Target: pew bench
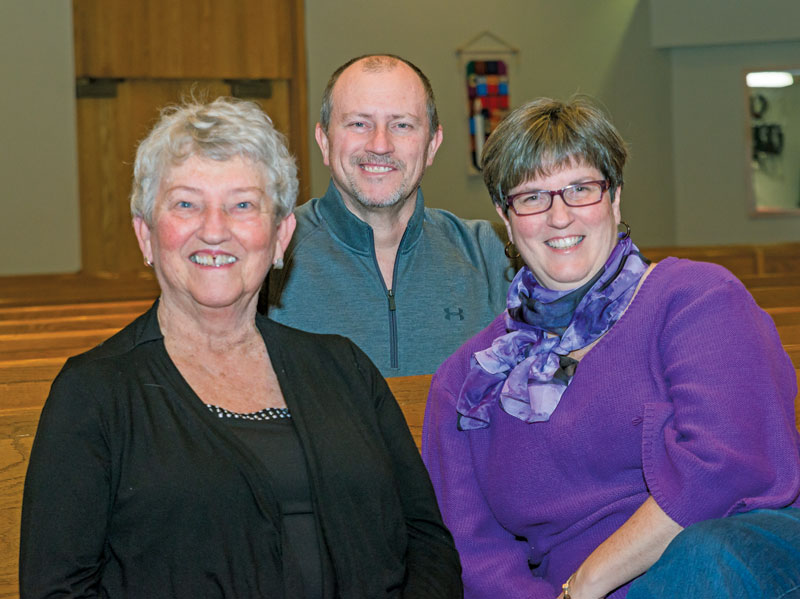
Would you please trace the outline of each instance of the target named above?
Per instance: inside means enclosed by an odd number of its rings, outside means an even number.
[[[0,299],[0,513],[0,598],[18,597],[17,574],[19,531],[22,491],[27,464],[41,409],[53,379],[68,356],[87,350],[111,335],[148,308],[158,289],[150,278],[136,294],[130,290],[142,285],[141,279],[109,280],[115,288],[110,290],[96,279],[85,285],[78,276],[59,277],[59,295],[52,295],[53,286],[45,287],[40,276],[25,278],[17,293]],[[780,244],[780,246],[732,246],[725,248],[689,248],[686,252],[664,247],[665,254],[721,263],[742,278],[758,302],[774,319],[786,351],[792,359],[800,387],[800,275],[800,244]],[[420,446],[425,404],[432,376],[389,378],[388,382],[400,405],[416,443]],[[796,400],[796,425],[800,431],[800,395]],[[654,259],[662,258],[657,253],[644,250],[645,255]],[[108,300],[82,303],[86,297]],[[31,298],[38,298],[41,305],[30,306]]]
[[[0,397],[2,397],[2,409],[28,407],[41,409],[48,394],[52,382],[62,367],[65,361],[64,356],[54,358],[41,358],[0,361]]]
[[[40,360],[36,361],[18,361],[17,381],[25,380],[32,385],[26,388],[19,387],[20,394],[9,398],[4,383],[0,382],[4,408],[0,410],[0,598],[18,597],[18,567],[19,533],[23,485],[31,449],[42,405],[49,390],[51,380],[62,364],[63,360]],[[431,378],[430,374],[416,377],[403,377],[388,380],[390,387],[395,394],[409,424],[418,447],[420,443],[425,403]],[[10,384],[6,375],[6,385]],[[4,370],[0,364],[0,373]]]
[[[757,287],[749,290],[758,305],[765,310],[776,308],[800,307],[800,286],[788,285],[790,286],[762,287]]]
[[[0,320],[0,336],[31,333],[43,333],[77,331],[85,331],[95,329],[110,329],[119,330],[136,318],[141,312],[115,314],[100,314],[35,318],[31,319],[25,318]]]
[[[72,273],[41,275],[20,275],[0,277],[0,288],[3,292],[0,296],[0,307],[53,306],[58,305],[103,302],[124,302],[134,300],[146,300],[148,306],[159,294],[159,287],[152,271],[125,273],[98,273],[94,274]]]
[[[49,305],[40,304],[20,306],[16,305],[6,306],[0,306],[0,322],[18,320],[30,321],[44,319],[107,315],[128,314],[139,315],[149,308],[153,300],[107,301],[103,302],[93,301],[74,303],[57,303]]]
[[[769,275],[789,275],[800,272],[800,243],[788,243],[709,246],[680,246],[642,247],[642,253],[652,261],[658,261],[670,256],[720,264],[728,269],[739,278]]]
[[[119,331],[120,327],[94,329],[0,334],[0,361],[20,359],[33,359],[43,357],[66,357],[83,352],[97,345]]]
[[[771,308],[764,310],[771,316],[776,326],[779,330],[783,325],[800,324],[800,306],[794,307]]]
[[[432,375],[416,375],[418,376],[392,377],[386,379],[389,386],[406,418],[410,430],[418,448],[421,448],[422,427],[426,402]]]
[[[774,287],[793,286],[800,287],[800,271],[760,275],[746,275],[739,278],[746,288],[751,289],[766,287]]]
[[[19,360],[16,365],[16,375],[9,376],[10,369],[6,368],[6,382],[1,378],[4,368],[0,364],[0,389],[3,393],[5,407],[0,410],[0,507],[0,599],[7,597],[18,597],[17,581],[18,563],[19,529],[24,478],[42,404],[48,392],[51,380],[63,363],[62,359]],[[415,376],[390,378],[387,381],[403,412],[416,443],[420,446],[425,405],[432,375]],[[795,359],[797,380],[800,386],[800,344],[798,344]],[[9,394],[3,384],[13,386],[14,378],[19,384],[19,395]],[[800,408],[796,424],[800,431]]]
[[[22,491],[32,444],[38,422],[40,409],[36,408],[8,409],[0,410],[0,598],[19,597],[18,582],[18,561],[22,496]]]

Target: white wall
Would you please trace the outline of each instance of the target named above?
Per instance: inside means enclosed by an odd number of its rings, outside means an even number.
[[[800,68],[800,2],[793,0],[651,0],[653,45],[669,46],[672,80],[672,127],[676,228],[675,243],[681,245],[800,241],[800,216],[753,216],[748,170],[750,150],[748,123],[749,106],[744,78],[745,72],[778,68]]]
[[[79,224],[71,6],[70,0],[0,0],[0,80],[2,87],[0,94],[0,237],[0,275],[14,274],[77,271],[80,267]]]
[[[672,244],[675,234],[672,184],[669,61],[667,52],[651,47],[649,5],[648,0],[561,0],[498,0],[490,5],[482,0],[441,1],[409,0],[401,4],[358,0],[306,0],[306,21],[308,57],[310,132],[317,121],[320,97],[331,71],[351,57],[366,53],[388,52],[404,56],[419,66],[431,78],[444,130],[444,143],[423,182],[426,203],[471,218],[497,218],[480,177],[466,173],[467,131],[465,85],[455,50],[485,29],[519,48],[517,76],[510,81],[511,102],[515,106],[541,95],[565,99],[577,91],[598,97],[632,148],[622,203],[623,217],[632,225],[636,241],[643,245]],[[311,193],[321,195],[327,186],[328,174],[313,143]]]
[[[796,0],[650,0],[652,5],[652,27],[653,43],[658,47],[690,46],[790,40],[798,40],[798,24],[800,20],[800,3]]]
[[[331,71],[352,56],[370,52],[400,53],[419,65],[432,79],[445,131],[445,142],[423,184],[428,204],[468,217],[496,218],[479,176],[467,174],[464,82],[455,50],[479,32],[488,29],[520,49],[510,90],[513,105],[544,95],[566,98],[577,91],[595,95],[606,107],[632,150],[621,207],[639,245],[738,243],[800,240],[800,218],[750,217],[746,170],[747,132],[743,70],[800,66],[799,2],[795,0],[565,0],[497,0],[491,7],[481,0],[408,0],[402,4],[359,0],[306,0],[306,17],[311,135],[323,87]],[[70,0],[0,0],[0,82],[0,175],[2,179],[0,233],[0,274],[67,272],[80,269],[79,226],[71,8]],[[312,192],[321,194],[329,176],[316,151],[312,156]]]
[[[681,245],[800,241],[800,216],[752,216],[747,169],[749,165],[748,104],[743,74],[749,70],[766,70],[770,67],[800,65],[800,42],[786,42],[672,49],[674,149],[677,231],[676,242]]]

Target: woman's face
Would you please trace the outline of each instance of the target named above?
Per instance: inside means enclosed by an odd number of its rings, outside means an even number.
[[[269,268],[276,258],[282,257],[294,230],[295,222],[293,214],[277,223],[272,201],[264,192],[266,186],[261,171],[251,162],[240,156],[224,161],[217,161],[199,156],[193,156],[167,171],[159,186],[150,226],[140,218],[134,218],[134,228],[145,259],[152,262],[161,287],[163,300],[177,303],[187,310],[199,307],[244,309],[252,304],[254,310],[258,292]]]
[[[522,258],[541,285],[554,290],[569,290],[577,288],[590,280],[603,266],[617,242],[617,226],[620,221],[620,190],[617,189],[613,204],[606,190],[601,202],[593,205],[575,208],[567,206],[560,195],[553,198],[552,206],[547,212],[519,217],[510,209],[507,216],[501,207],[496,208],[506,224],[510,238],[517,247]],[[543,191],[559,190],[569,185],[583,182],[605,179],[600,171],[582,162],[573,162],[564,168],[552,171],[549,176],[528,180],[510,190],[509,195],[538,190]]]

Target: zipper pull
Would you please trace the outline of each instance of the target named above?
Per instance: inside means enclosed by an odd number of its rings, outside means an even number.
[[[389,307],[390,311],[395,311],[396,309],[395,298],[392,290],[391,289],[387,291],[387,295],[389,303]]]

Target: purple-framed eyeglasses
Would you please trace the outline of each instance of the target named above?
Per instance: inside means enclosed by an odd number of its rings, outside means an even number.
[[[560,196],[566,205],[570,207],[584,207],[599,203],[610,186],[607,180],[598,180],[578,183],[567,186],[559,190],[535,190],[518,193],[505,198],[506,209],[512,209],[517,216],[526,216],[538,214],[548,211],[552,207],[554,196]]]

